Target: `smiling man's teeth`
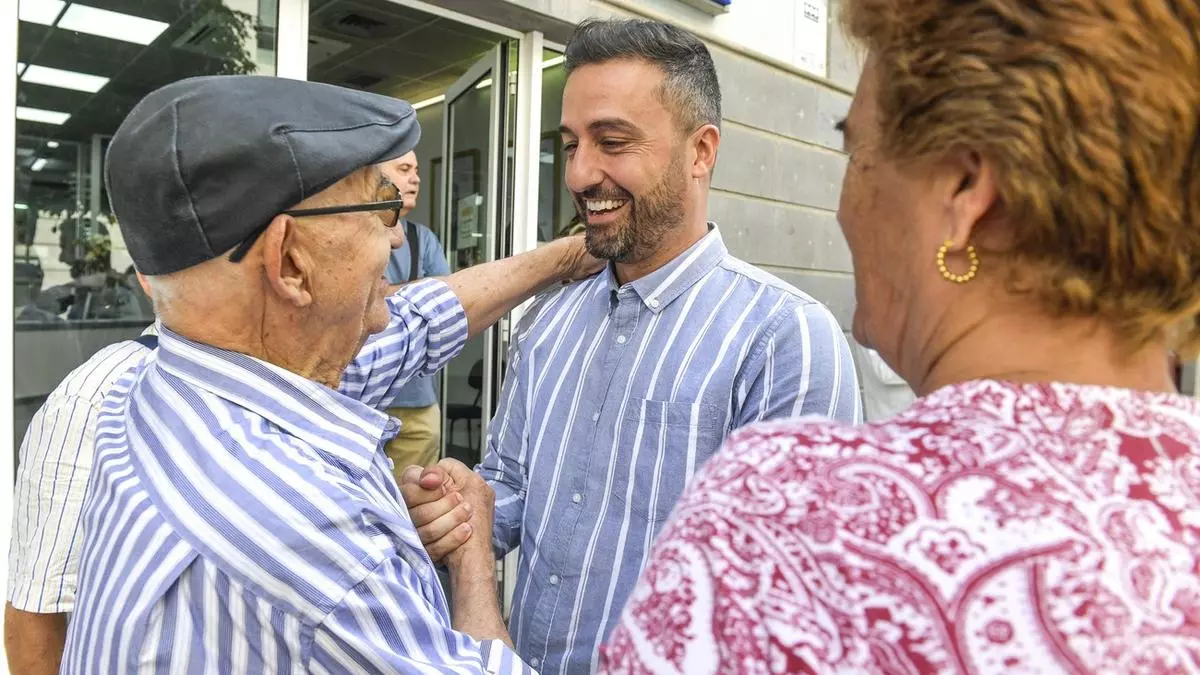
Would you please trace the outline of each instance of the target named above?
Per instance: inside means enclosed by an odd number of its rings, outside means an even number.
[[[597,213],[614,210],[619,208],[625,204],[627,200],[586,200],[586,206],[589,212]]]

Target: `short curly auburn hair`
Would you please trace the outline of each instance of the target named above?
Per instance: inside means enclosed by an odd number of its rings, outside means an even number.
[[[1200,29],[1200,4],[1195,0],[843,0],[842,23],[847,33],[876,57],[883,153],[900,161],[931,159],[956,148],[971,148],[996,163],[1003,208],[1013,226],[1013,247],[1002,254],[1013,269],[1038,271],[1031,289],[1056,315],[1095,316],[1111,323],[1132,348],[1162,339],[1190,354],[1200,345]]]

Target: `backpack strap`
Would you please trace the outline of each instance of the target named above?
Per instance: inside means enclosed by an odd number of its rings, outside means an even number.
[[[411,221],[406,221],[406,235],[410,250],[410,267],[409,282],[419,279],[419,263],[420,253],[419,230],[416,224]]]

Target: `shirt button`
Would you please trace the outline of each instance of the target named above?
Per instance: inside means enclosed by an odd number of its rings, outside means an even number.
[[[580,493],[577,493],[573,494],[572,499],[573,503],[577,504],[581,503],[582,499],[582,495]]]
[[[657,299],[653,298],[651,298],[648,302],[647,304],[652,308],[658,308],[660,303]]]
[[[559,576],[555,574],[556,575],[551,575],[549,578],[549,582],[553,587],[553,585],[557,585],[560,581],[560,577]]]
[[[592,421],[598,421],[600,417],[600,413],[599,412],[595,412],[592,416]]]
[[[624,335],[621,335],[617,336],[616,340],[618,344],[625,344],[627,340],[627,339]]]
[[[531,666],[535,668],[539,667],[540,663],[540,659],[538,657],[534,657],[529,660],[530,667]]]

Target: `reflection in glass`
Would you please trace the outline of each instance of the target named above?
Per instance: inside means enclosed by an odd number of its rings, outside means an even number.
[[[490,119],[494,86],[471,87],[449,105],[452,163],[449,185],[449,215],[446,246],[450,250],[449,263],[453,272],[487,261],[488,209],[488,177],[486,159],[490,142]],[[485,340],[483,334],[469,340],[461,355],[447,365],[445,382],[446,454],[472,466],[481,460],[483,368]]]
[[[63,376],[107,344],[137,336],[153,319],[152,304],[140,287],[104,187],[102,167],[109,139],[134,104],[154,89],[183,78],[200,75],[274,73],[277,0],[129,0],[58,5],[60,11],[48,12],[42,0],[20,0],[18,36],[18,103],[15,165],[14,246],[16,441],[23,437],[28,419]],[[92,4],[104,10],[83,16]]]
[[[563,54],[556,51],[544,48],[542,55],[542,100],[539,169],[538,242],[547,242],[560,237],[582,232],[583,227],[564,179],[565,165],[559,128],[562,98],[566,78]]]

